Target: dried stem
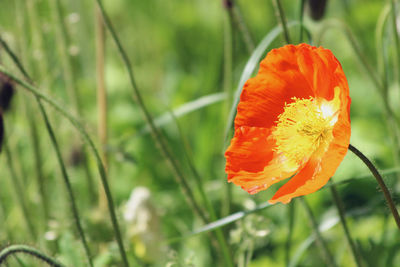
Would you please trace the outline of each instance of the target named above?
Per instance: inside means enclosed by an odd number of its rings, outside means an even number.
[[[109,167],[108,163],[108,159],[106,150],[107,142],[107,99],[107,94],[105,82],[104,58],[105,54],[105,30],[100,10],[96,6],[95,15],[96,19],[95,23],[96,41],[96,70],[97,92],[98,121],[98,134],[101,146],[101,152],[104,166],[107,172]],[[100,210],[105,210],[107,205],[106,197],[104,191],[100,185],[99,190],[99,206]]]

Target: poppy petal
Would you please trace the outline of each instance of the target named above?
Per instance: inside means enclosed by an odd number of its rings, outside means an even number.
[[[340,64],[330,50],[319,47],[320,48],[300,46],[299,49],[299,53],[298,62],[300,69],[316,97],[322,97],[327,100],[331,100],[334,97],[332,88],[339,86],[344,89],[347,87],[347,82],[343,71]]]
[[[316,191],[326,184],[333,175],[346,154],[348,149],[350,134],[350,122],[347,118],[347,110],[344,110],[340,116],[338,121],[335,125],[333,132],[334,137],[327,150],[323,156],[318,155],[314,155],[309,161],[301,170],[301,171],[292,178],[278,190],[269,202],[272,204],[277,202],[288,203],[292,198],[308,194]]]
[[[292,97],[303,98],[308,98],[315,95],[297,64],[298,50],[295,45],[288,45],[284,47],[270,51],[264,60],[260,64],[260,68],[258,73],[255,77],[250,79],[245,83],[237,110],[237,115],[235,119],[235,127],[248,126],[268,128],[272,127],[275,123],[277,116],[283,112],[285,103],[293,102]]]
[[[270,137],[271,129],[243,126],[236,129],[235,134],[225,154],[227,160],[226,167],[226,172],[228,175],[228,181],[240,186],[245,190],[253,194],[265,189],[269,186],[283,179],[290,177],[297,170],[284,165],[284,160],[276,155],[273,150],[276,142]]]

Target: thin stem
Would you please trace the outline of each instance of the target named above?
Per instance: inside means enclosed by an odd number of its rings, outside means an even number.
[[[96,7],[95,14],[95,28],[96,36],[95,34],[96,50],[96,70],[97,92],[98,123],[98,134],[101,146],[101,151],[103,162],[105,166],[106,171],[108,172],[108,157],[106,152],[107,140],[108,139],[107,132],[108,125],[107,118],[107,94],[105,82],[105,69],[104,65],[105,47],[105,30],[101,14],[101,12],[98,7]],[[99,188],[99,206],[100,210],[106,210],[106,197],[102,188]]]
[[[46,178],[43,171],[43,160],[42,151],[40,148],[40,140],[37,127],[36,126],[38,117],[37,119],[28,100],[25,97],[25,104],[24,106],[29,126],[29,134],[32,145],[33,155],[33,159],[35,166],[35,176],[38,186],[40,194],[40,199],[44,222],[42,225],[46,225],[48,220],[50,219],[50,212],[48,194],[46,190]],[[27,44],[26,38],[26,34],[24,34],[23,25],[26,17],[29,17],[29,23],[31,26],[37,24],[36,20],[38,19],[35,10],[30,10],[27,12],[31,15],[26,16],[23,12],[19,1],[16,1],[17,21],[17,26],[18,32],[21,37],[20,44]],[[43,51],[42,37],[40,33],[35,34],[31,32],[32,38],[32,44],[34,48],[41,52]],[[46,68],[46,58],[42,58],[38,69],[41,71]],[[0,38],[0,44],[8,54],[10,50],[7,44]],[[26,5],[33,9],[34,7],[32,2],[27,1]],[[26,55],[25,47],[21,49],[23,55]]]
[[[329,181],[331,186],[330,188],[333,200],[337,208],[340,220],[347,240],[350,246],[354,260],[355,260],[357,266],[359,267],[363,266],[362,262],[361,257],[355,244],[351,236],[347,223],[345,216],[345,212],[344,205],[337,191],[336,186],[332,183],[332,179]]]
[[[53,258],[32,247],[25,245],[11,245],[7,247],[0,251],[0,265],[1,265],[6,262],[7,257],[14,255],[17,253],[27,254],[32,256],[46,263],[50,266],[55,267],[62,267],[66,266],[64,265]]]
[[[376,25],[375,33],[377,61],[377,67],[378,73],[382,82],[382,96],[387,102],[389,89],[388,82],[388,75],[389,65],[388,61],[387,52],[383,44],[384,38],[384,29],[390,13],[390,6],[388,2],[381,12]],[[395,162],[397,166],[400,165],[400,160],[399,156],[400,148],[399,142],[400,140],[399,129],[395,123],[391,123],[392,120],[387,115],[385,121],[388,128],[389,133],[393,143],[392,149],[394,162]],[[397,175],[399,182],[400,180],[400,175]]]
[[[178,121],[176,117],[172,111],[170,113],[178,129],[178,131],[185,148],[184,151],[185,156],[189,164],[189,168],[190,168],[193,174],[201,195],[203,201],[210,215],[211,221],[216,221],[217,217],[213,206],[206,194],[202,180],[198,171],[193,161],[193,157],[189,145],[189,143],[185,137]],[[216,229],[216,237],[223,254],[226,263],[230,266],[234,266],[232,259],[230,248],[223,232],[221,229]]]
[[[54,32],[55,30],[58,51],[61,61],[63,78],[68,96],[69,97],[69,101],[72,105],[74,110],[79,115],[81,115],[81,104],[79,100],[79,93],[77,89],[75,76],[73,66],[72,58],[69,52],[70,40],[65,22],[62,8],[62,4],[60,0],[49,0],[49,4],[53,18]],[[84,146],[81,146],[77,149],[81,150],[83,158],[82,162],[86,176],[88,187],[89,195],[91,200],[95,198],[95,192],[93,186],[93,179],[91,171],[89,165],[87,151]]]
[[[11,231],[10,230],[8,226],[7,221],[5,205],[6,201],[5,203],[4,198],[0,197],[0,219],[2,224],[4,225],[2,229],[3,231],[4,236],[3,239],[5,236],[5,240],[13,240]]]
[[[69,120],[72,125],[76,128],[81,135],[84,140],[89,146],[91,148],[96,160],[97,165],[100,176],[107,198],[108,203],[109,213],[121,256],[125,266],[129,266],[128,263],[119,227],[118,221],[116,216],[114,203],[109,185],[108,184],[107,178],[104,166],[102,163],[101,158],[92,140],[88,134],[76,118],[63,108],[56,102],[43,93],[31,84],[25,82],[14,75],[0,64],[0,72],[2,72],[24,88],[41,99],[49,104],[54,108],[67,119]]]
[[[32,43],[33,49],[36,55],[33,59],[35,60],[34,64],[35,68],[33,68],[35,75],[40,74],[41,76],[43,86],[47,88],[49,84],[49,80],[47,76],[41,74],[47,74],[49,70],[47,58],[45,56],[45,51],[46,53],[45,47],[43,43],[44,38],[43,37],[43,31],[39,30],[42,28],[39,16],[38,17],[36,5],[39,2],[32,0],[25,0],[26,7],[28,20],[30,28],[30,32],[32,36]]]
[[[72,188],[70,181],[59,147],[57,140],[47,114],[39,97],[35,96],[35,98],[38,104],[40,111],[45,123],[47,131],[49,135],[51,142],[56,153],[57,159],[59,163],[62,175],[65,183],[69,198],[72,212],[75,221],[79,236],[80,236],[87,258],[89,265],[93,266],[92,258],[84,232],[80,222],[80,218]],[[33,82],[23,67],[16,55],[2,39],[0,39],[0,43],[4,46],[6,51],[24,75],[28,81]]]
[[[35,174],[40,194],[40,199],[43,206],[43,211],[45,225],[50,218],[50,211],[47,191],[46,188],[46,184],[45,177],[43,171],[43,164],[42,151],[40,147],[40,140],[37,125],[37,119],[38,119],[32,111],[32,107],[28,99],[25,97],[25,109],[26,115],[28,119],[29,129],[29,135],[31,140],[33,151],[34,160],[35,168]]]
[[[326,243],[321,234],[319,230],[318,224],[312,212],[310,207],[306,201],[303,197],[299,198],[299,199],[303,206],[306,211],[307,214],[315,234],[317,243],[321,249],[320,248],[321,253],[322,251],[323,257],[328,266],[333,267],[337,266],[332,255],[331,254]]]
[[[395,114],[390,105],[387,97],[387,93],[381,81],[378,77],[374,69],[365,56],[362,52],[353,34],[347,25],[339,21],[335,20],[331,20],[331,22],[326,24],[321,30],[321,33],[316,43],[319,44],[323,36],[327,32],[327,28],[334,26],[335,27],[339,27],[345,34],[350,44],[353,48],[362,65],[365,69],[368,75],[371,79],[381,96],[383,101],[384,107],[391,125],[392,124],[400,125],[400,118]]]
[[[231,100],[233,96],[232,85],[232,73],[233,51],[233,37],[232,33],[233,29],[233,17],[232,10],[234,5],[233,1],[225,1],[225,7],[226,11],[224,15],[224,57],[223,64],[224,68],[223,77],[223,87],[229,101],[224,101],[225,105],[223,107],[223,117],[229,116]],[[232,187],[230,183],[225,183],[225,200],[222,204],[222,217],[230,214],[231,205],[232,201]]]
[[[301,0],[300,7],[300,14],[299,18],[300,22],[300,27],[299,40],[300,44],[303,40],[303,30],[304,24],[303,26],[304,22],[304,13],[306,0]]]
[[[36,97],[37,102],[41,113],[45,122],[46,127],[52,143],[55,150],[56,154],[61,170],[65,185],[67,190],[68,196],[70,201],[71,209],[79,235],[81,239],[89,265],[89,266],[93,266],[92,258],[86,238],[80,220],[79,212],[76,203],[75,198],[70,181],[58,144],[55,135],[48,118],[42,103],[38,97]]]
[[[52,10],[54,30],[56,35],[56,39],[59,55],[61,59],[62,69],[62,73],[64,80],[67,92],[69,96],[69,100],[72,104],[76,112],[80,115],[80,107],[78,94],[75,83],[75,79],[68,47],[69,47],[69,39],[64,21],[61,3],[60,0],[49,0],[49,4]]]
[[[290,201],[292,202],[288,204],[288,215],[289,219],[288,224],[288,233],[285,246],[285,258],[286,266],[289,266],[290,260],[290,255],[291,245],[293,233],[294,224],[295,216],[295,201]]]
[[[350,144],[349,146],[349,150],[353,152],[355,155],[361,159],[371,172],[377,181],[381,189],[382,190],[387,203],[391,211],[398,228],[400,229],[400,217],[394,202],[388,189],[382,177],[376,168],[370,160],[361,152],[356,148]]]
[[[187,180],[170,151],[162,135],[157,128],[151,115],[147,109],[135,80],[132,69],[130,61],[113,27],[109,18],[105,11],[101,0],[96,0],[101,11],[105,25],[110,33],[113,40],[116,45],[121,56],[128,73],[130,81],[133,91],[133,95],[141,110],[151,130],[154,139],[159,146],[168,161],[172,167],[175,173],[175,177],[177,182],[181,186],[184,193],[188,202],[203,221],[207,221],[207,217],[197,203],[195,199],[192,191]]]
[[[291,43],[288,30],[287,25],[285,14],[280,0],[273,0],[274,7],[277,18],[279,22],[282,27],[284,35],[285,42],[288,44],[290,44]]]
[[[26,195],[27,195],[24,191],[23,187],[15,169],[11,152],[9,147],[9,143],[7,139],[5,143],[4,141],[4,148],[8,165],[10,172],[10,178],[12,182],[15,192],[15,194],[21,208],[25,223],[26,223],[29,233],[31,236],[32,240],[36,240],[37,236],[37,233],[31,218],[29,212],[28,206],[26,202]]]
[[[395,53],[397,60],[394,60],[395,68],[395,70],[397,70],[396,76],[397,76],[398,81],[400,81],[400,72],[399,74],[400,68],[399,64],[400,60],[400,42],[398,34],[397,22],[396,9],[396,4],[394,0],[391,0],[392,24],[393,36],[395,43]]]
[[[228,12],[238,29],[241,34],[249,54],[253,52],[255,48],[255,44],[248,28],[244,21],[239,7],[235,2],[234,0],[225,0],[226,4],[225,5]]]

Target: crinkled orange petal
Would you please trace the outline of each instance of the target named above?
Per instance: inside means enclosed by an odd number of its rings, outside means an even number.
[[[279,159],[272,150],[275,145],[275,141],[269,137],[271,130],[264,128],[243,126],[236,129],[235,134],[225,154],[227,159],[226,172],[228,175],[228,181],[240,186],[245,190],[253,194],[265,189],[271,185],[281,180],[289,177],[293,174],[295,170],[289,170],[283,166]]]
[[[350,101],[347,81],[340,64],[331,52],[326,49],[313,47],[307,44],[289,45],[270,51],[266,57],[260,64],[258,75],[247,81],[242,92],[235,120],[235,135],[225,155],[227,160],[226,169],[229,180],[252,194],[265,189],[270,185],[288,177],[298,172],[290,181],[280,188],[270,202],[274,203],[279,201],[286,203],[293,197],[307,194],[316,191],[326,183],[336,170],[347,151],[350,135],[350,120],[349,115]],[[340,114],[333,130],[333,139],[323,155],[312,155],[308,162],[294,170],[289,167],[282,156],[274,152],[275,142],[270,135],[276,125],[278,117],[284,110],[285,104],[293,101],[293,97],[300,99],[312,97],[318,99],[332,100],[335,94],[335,87],[340,89]]]
[[[348,116],[350,100],[348,97],[348,101],[344,101],[342,104],[342,109],[337,122],[334,127],[333,132],[333,139],[325,153],[322,155],[314,155],[300,171],[277,191],[269,202],[273,204],[277,202],[288,203],[292,198],[315,192],[327,183],[328,181],[334,174],[347,152],[349,144],[351,131],[350,122]]]
[[[269,128],[274,125],[278,115],[282,113],[284,109],[285,103],[291,103],[293,97],[302,98],[308,98],[315,95],[301,71],[297,62],[298,55],[297,46],[289,45],[281,48],[270,51],[264,60],[260,64],[260,68],[258,73],[255,77],[250,79],[245,84],[240,99],[237,110],[237,114],[235,120],[235,127],[246,126],[260,127]]]
[[[339,62],[335,57],[330,50],[321,47],[317,48],[304,44],[298,45],[298,56],[297,61],[300,70],[306,79],[308,84],[314,93],[315,97],[321,97],[327,100],[331,100],[334,96],[334,88],[338,86],[344,89],[348,88],[346,78]]]

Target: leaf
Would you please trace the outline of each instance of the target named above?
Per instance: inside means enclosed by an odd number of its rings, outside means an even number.
[[[157,127],[162,127],[174,120],[173,117],[178,118],[187,114],[224,100],[228,97],[226,93],[214,93],[207,95],[203,96],[197,99],[186,103],[172,110],[173,116],[169,113],[172,113],[169,111],[154,119],[154,122]],[[146,126],[139,130],[139,135],[147,134],[150,133],[150,126]]]
[[[167,243],[172,243],[177,242],[183,239],[199,234],[208,232],[227,225],[234,222],[239,220],[252,213],[268,208],[268,207],[273,206],[267,202],[257,206],[257,207],[251,210],[245,211],[240,211],[232,214],[223,218],[210,223],[202,227],[187,234],[182,236],[169,239]],[[339,185],[352,182],[353,181],[361,179],[369,178],[373,175],[369,174],[364,174],[355,178],[351,178],[341,181],[334,183],[330,183],[325,186],[320,190],[324,190],[334,185]],[[400,168],[399,167],[395,168],[392,168],[380,171],[381,175],[387,175],[396,173],[400,172]],[[366,209],[359,209],[348,212],[348,214],[355,215],[363,214],[370,210],[368,206]],[[330,228],[328,221],[321,224],[321,231],[326,228]]]

